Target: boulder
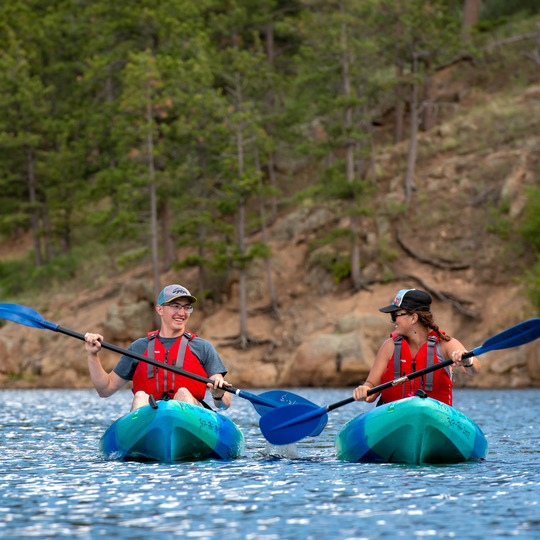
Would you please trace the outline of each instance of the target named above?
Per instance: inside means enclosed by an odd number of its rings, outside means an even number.
[[[540,381],[540,344],[538,341],[525,346],[525,353],[527,369],[530,379],[536,383],[536,386]]]
[[[2,361],[0,363],[0,374],[5,375],[19,373],[19,363],[20,353],[18,345],[18,342],[11,341],[0,339],[0,357]]]
[[[510,349],[498,352],[492,352],[493,359],[489,365],[489,371],[498,375],[509,373],[516,368],[521,368],[526,366],[526,359],[524,347],[517,347],[519,348]]]
[[[298,347],[292,360],[285,370],[284,374],[280,383],[284,385],[313,386],[348,386],[356,384],[365,378],[371,367],[373,359],[368,348],[362,341],[360,333],[352,332],[343,335],[329,334],[316,336],[305,341]]]
[[[141,337],[146,336],[148,332],[153,330],[155,325],[152,306],[147,300],[141,300],[121,305],[115,303],[109,307],[105,321],[103,323],[104,331],[110,340],[129,340],[133,341]]]

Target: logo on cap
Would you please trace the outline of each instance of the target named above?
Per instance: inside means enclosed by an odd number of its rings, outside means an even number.
[[[399,291],[398,291],[392,303],[394,305],[398,307],[402,305],[401,304],[403,300],[406,293],[415,289],[403,289]]]
[[[177,294],[180,293],[189,295],[189,291],[186,291],[188,290],[182,287],[180,287],[178,288],[173,289],[171,293],[173,294]]]

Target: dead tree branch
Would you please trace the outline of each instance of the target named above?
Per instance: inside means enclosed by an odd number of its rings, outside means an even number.
[[[539,35],[536,33],[532,33],[530,34],[525,34],[513,36],[496,41],[491,43],[484,47],[483,51],[491,52],[495,48],[504,45],[518,42],[532,39],[536,39]]]
[[[439,291],[430,286],[417,276],[411,275],[407,275],[395,278],[400,281],[414,280],[420,284],[422,288],[432,296],[443,302],[448,303],[454,307],[458,312],[471,319],[479,319],[480,315],[464,307],[464,304],[469,304],[472,302],[458,297],[452,293]]]
[[[420,255],[415,252],[409,247],[405,244],[401,237],[400,231],[398,231],[396,237],[397,242],[400,246],[407,254],[423,263],[429,264],[435,267],[443,269],[452,270],[461,270],[469,268],[471,266],[469,264],[461,263],[455,263],[439,261],[427,258]]]
[[[466,317],[473,319],[480,319],[481,315],[466,308],[463,304],[471,304],[471,301],[457,297],[455,294],[448,292],[442,292],[430,286],[417,276],[413,275],[396,275],[393,280],[403,283],[406,283],[411,280],[416,282],[427,292],[432,296],[443,302],[451,304],[457,311]],[[369,279],[369,284],[373,284],[388,283],[388,280],[380,278]]]

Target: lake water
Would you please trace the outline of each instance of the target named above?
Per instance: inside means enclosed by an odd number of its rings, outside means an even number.
[[[129,409],[131,394],[125,390],[105,400],[98,398],[94,391],[0,391],[0,538],[92,538],[161,539],[174,536],[204,540],[223,537],[253,540],[310,539],[449,538],[540,538],[540,437],[539,433],[540,389],[525,390],[456,390],[453,405],[473,419],[483,430],[490,444],[488,460],[443,466],[423,466],[347,463],[336,460],[333,443],[336,432],[346,421],[372,406],[356,402],[329,413],[329,422],[322,434],[286,448],[267,445],[258,428],[258,416],[249,401],[233,396],[233,405],[226,414],[241,427],[247,440],[243,457],[229,462],[209,461],[169,464],[103,461],[98,455],[98,440],[108,426]],[[290,389],[322,406],[348,397],[353,390]]]

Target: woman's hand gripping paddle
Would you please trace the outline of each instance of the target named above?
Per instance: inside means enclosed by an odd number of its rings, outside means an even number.
[[[84,335],[45,320],[38,312],[28,307],[16,304],[0,303],[0,319],[8,320],[31,327],[59,332],[84,341]],[[302,397],[292,393],[278,390],[266,392],[261,395],[252,394],[244,390],[224,386],[223,389],[251,402],[256,410],[261,415],[276,408],[299,403],[310,405],[315,408],[316,405]],[[213,383],[212,380],[168,364],[164,364],[155,360],[103,341],[101,347],[128,356],[166,370],[182,375],[200,382]],[[313,435],[318,435],[324,428],[326,423],[324,419],[313,429]]]
[[[339,402],[321,407],[305,404],[293,405],[272,410],[260,418],[260,428],[266,439],[272,444],[283,445],[296,442],[309,435],[315,430],[322,418],[327,418],[327,412],[353,402],[354,398],[350,397]],[[474,357],[493,350],[499,350],[519,346],[535,340],[540,336],[540,318],[535,318],[516,325],[490,338],[480,346],[463,354],[464,359]],[[450,365],[454,362],[450,359],[437,364],[375,387],[366,392],[368,396],[439,369]]]

